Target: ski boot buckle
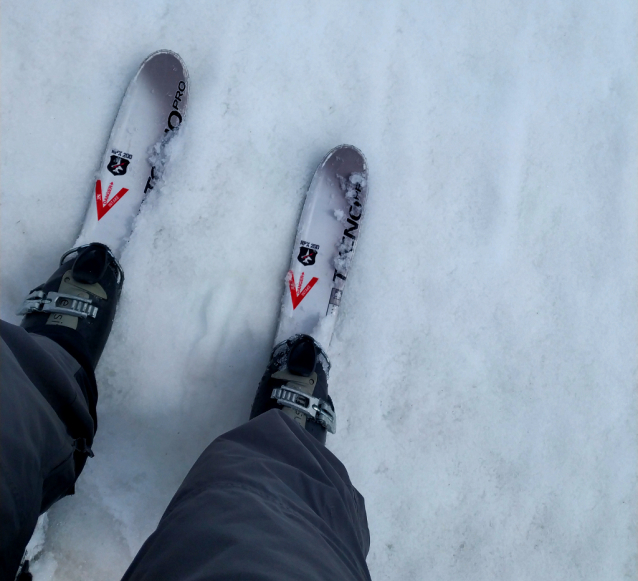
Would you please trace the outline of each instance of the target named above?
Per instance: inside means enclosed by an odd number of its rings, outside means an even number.
[[[33,313],[55,313],[74,316],[83,319],[89,317],[95,318],[98,311],[97,307],[93,306],[91,300],[73,295],[54,292],[46,292],[39,290],[32,293],[23,303],[17,314],[22,315]]]
[[[289,407],[300,412],[321,425],[328,431],[334,434],[336,431],[336,415],[326,401],[306,394],[287,385],[283,385],[273,389],[271,398],[276,399],[277,403],[283,406]]]

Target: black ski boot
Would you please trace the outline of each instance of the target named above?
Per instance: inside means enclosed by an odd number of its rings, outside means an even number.
[[[67,350],[85,369],[89,366],[91,375],[99,360],[111,329],[124,279],[123,271],[108,247],[100,243],[91,243],[68,251],[61,257],[60,266],[47,282],[30,292],[18,314],[25,315],[20,325],[29,332],[49,337]]]
[[[251,411],[250,420],[271,409],[281,409],[322,443],[326,442],[326,431],[336,432],[336,416],[333,403],[328,393],[328,376],[330,365],[328,358],[319,345],[309,335],[296,335],[274,347],[266,372],[260,382]]]

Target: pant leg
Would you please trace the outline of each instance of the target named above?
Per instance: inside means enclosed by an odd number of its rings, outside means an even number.
[[[93,440],[95,425],[87,400],[87,393],[94,388],[94,380],[65,349],[49,338],[28,333],[22,328],[0,321],[0,578],[13,580],[26,546],[33,532],[39,515],[58,499],[73,492],[74,483],[81,470]]]
[[[346,469],[330,451],[279,410],[271,410],[215,440],[202,454],[171,501],[156,530],[144,544],[125,575],[124,580],[186,579],[190,581],[235,580],[370,580],[365,560],[369,547],[369,535],[363,498],[351,484]]]

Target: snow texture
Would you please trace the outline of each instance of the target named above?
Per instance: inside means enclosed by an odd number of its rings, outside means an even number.
[[[366,499],[372,542],[368,562],[375,580],[597,580],[636,579],[637,336],[636,3],[627,1],[434,1],[203,2],[111,2],[6,0],[1,23],[1,316],[10,322],[27,291],[47,278],[78,235],[109,133],[125,89],[145,56],[162,47],[178,51],[190,70],[191,88],[188,116],[169,149],[165,174],[142,208],[121,261],[127,278],[112,334],[98,368],[100,424],[94,451],[73,495],[50,509],[43,547],[33,565],[36,580],[118,579],[153,528],[193,462],[213,438],[244,422],[271,349],[297,222],[312,173],[329,149],[350,142],[366,153],[371,188],[360,242],[345,289],[331,350],[331,388],[340,429],[328,442]]]

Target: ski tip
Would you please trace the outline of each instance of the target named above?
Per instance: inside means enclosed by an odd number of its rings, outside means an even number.
[[[151,54],[143,61],[138,70],[136,78],[143,74],[147,74],[163,76],[168,75],[175,77],[180,77],[184,87],[179,90],[183,92],[182,101],[182,114],[185,114],[188,104],[188,95],[190,88],[190,82],[188,70],[182,58],[175,52],[168,49],[162,49],[156,51]],[[142,73],[144,71],[150,71],[152,70],[157,72]]]
[[[368,172],[368,166],[367,161],[362,151],[352,145],[346,144],[342,144],[330,150],[325,156],[323,160],[319,165],[318,169],[336,164],[353,172],[360,172],[367,176]]]
[[[168,49],[161,49],[152,53],[148,56],[144,60],[140,66],[140,69],[144,67],[148,62],[157,58],[164,58],[168,57],[176,60],[179,65],[182,69],[183,73],[188,81],[188,71],[185,63],[178,53]]]
[[[348,144],[341,144],[330,150],[326,155],[321,165],[323,165],[329,160],[335,156],[341,156],[345,155],[350,158],[355,159],[358,157],[361,161],[363,171],[367,172],[368,166],[367,161],[362,151],[355,146]]]
[[[342,144],[337,146],[330,150],[326,157],[328,157],[334,153],[339,151],[346,150],[350,150],[357,153],[359,155],[363,158],[364,158],[364,156],[361,150],[355,146],[348,144]]]
[[[183,61],[179,54],[169,49],[160,49],[155,51],[146,57],[145,62],[160,55],[169,55],[177,59],[181,63],[183,64]]]

